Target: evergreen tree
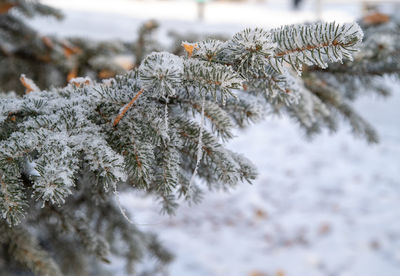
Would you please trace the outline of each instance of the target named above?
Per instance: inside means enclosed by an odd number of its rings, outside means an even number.
[[[17,0],[0,0],[0,90],[5,91],[13,90],[22,95],[25,89],[19,82],[19,77],[23,72],[39,86],[44,89],[54,86],[65,86],[69,80],[78,76],[88,76],[94,79],[103,79],[124,73],[139,65],[144,56],[154,51],[160,51],[161,47],[152,37],[152,33],[158,26],[155,21],[147,21],[139,28],[137,40],[132,42],[112,41],[95,41],[79,38],[61,38],[42,35],[25,23],[23,19],[35,16],[51,16],[59,19],[63,17],[61,12],[37,1]]]
[[[311,91],[315,96],[327,106],[331,113],[339,114],[343,118],[348,121],[354,134],[357,136],[365,137],[368,141],[373,143],[378,141],[378,136],[372,126],[361,117],[351,106],[351,101],[362,95],[373,93],[384,96],[387,96],[391,94],[392,87],[388,85],[388,79],[399,80],[400,74],[400,16],[396,14],[390,16],[382,13],[374,12],[361,19],[359,23],[364,33],[364,40],[359,52],[354,55],[354,60],[350,61],[348,60],[341,64],[333,64],[328,68],[322,69],[316,66],[310,66],[305,69],[302,77],[305,87]],[[312,124],[306,128],[307,132],[311,134],[321,129],[318,124]],[[327,124],[333,131],[337,128],[335,121],[328,121]]]
[[[43,16],[51,16],[58,19],[62,19],[62,14],[57,10],[36,1],[16,0],[0,0],[0,90],[5,91],[11,90],[16,91],[22,91],[23,87],[17,82],[21,73],[25,72],[38,83],[41,87],[48,87],[52,84],[62,84],[63,74],[67,75],[68,67],[65,56],[69,54],[73,49],[67,41],[61,40],[54,41],[50,38],[39,34],[23,21],[24,18],[30,18],[38,15]]]
[[[161,48],[148,36],[157,24],[144,25],[136,43],[132,44],[70,40],[42,37],[23,23],[11,10],[18,9],[27,15],[36,13],[60,15],[56,11],[33,1],[5,1],[0,4],[0,51],[5,58],[0,58],[0,73],[1,79],[14,60],[19,67],[7,79],[15,81],[21,72],[41,74],[46,83],[42,87],[23,75],[20,79],[26,91],[23,97],[14,93],[0,94],[0,209],[3,219],[0,223],[0,271],[5,275],[20,275],[27,271],[40,275],[91,275],[104,273],[99,262],[110,262],[110,255],[126,258],[128,272],[156,276],[171,259],[171,255],[159,243],[153,234],[142,231],[130,221],[129,216],[119,203],[119,193],[132,189],[151,195],[159,202],[163,211],[170,214],[177,208],[179,198],[198,203],[206,189],[227,189],[240,183],[253,181],[257,173],[251,162],[244,157],[227,149],[224,142],[232,138],[232,130],[263,118],[267,113],[276,112],[292,116],[310,135],[326,127],[335,130],[339,114],[348,120],[355,133],[363,135],[371,142],[377,141],[375,131],[351,108],[351,101],[364,90],[357,84],[366,79],[371,90],[387,94],[378,84],[385,74],[398,75],[399,21],[396,17],[362,22],[366,35],[365,43],[361,47],[362,31],[357,24],[320,23],[288,26],[270,30],[246,29],[227,41],[211,40],[182,44],[185,55],[179,56],[165,52],[146,54]],[[111,66],[108,61],[118,55],[130,53],[135,57],[131,71],[100,82],[94,80],[122,73],[128,68]],[[157,260],[151,271],[135,271],[137,262],[152,255]],[[47,69],[69,79],[69,84],[63,88],[40,89],[57,83]],[[40,68],[23,67],[27,62]],[[74,78],[79,75],[88,75],[92,78]],[[15,90],[15,83],[4,90]]]
[[[42,90],[52,86],[64,86],[70,80],[78,76],[88,76],[94,80],[106,79],[139,66],[143,57],[154,51],[162,51],[163,47],[154,39],[153,33],[159,25],[154,21],[147,21],[139,28],[136,40],[131,42],[113,41],[95,41],[79,38],[69,38],[61,39],[54,37],[40,35],[21,21],[19,14],[15,12],[21,9],[28,17],[37,14],[51,15],[61,18],[60,12],[33,1],[23,1],[3,0],[0,15],[0,31],[0,50],[0,87],[2,91],[12,90],[22,93],[25,89],[19,82],[19,76],[26,73]],[[390,94],[390,88],[386,84],[385,77],[392,76],[398,78],[400,18],[397,14],[390,16],[379,13],[373,13],[358,21],[367,37],[353,61],[347,60],[342,64],[337,63],[327,69],[316,66],[302,65],[303,73],[299,76],[294,75],[293,79],[304,87],[305,93],[312,95],[301,99],[308,102],[307,107],[320,109],[319,119],[313,121],[307,111],[283,105],[278,101],[269,101],[267,92],[267,104],[272,106],[270,111],[278,113],[287,113],[296,120],[308,135],[312,136],[326,127],[333,131],[337,130],[338,119],[342,118],[349,122],[355,135],[364,137],[371,143],[378,141],[378,135],[371,125],[352,108],[351,102],[358,96],[371,92],[386,96]],[[222,35],[202,35],[194,33],[181,34],[170,32],[173,43],[164,50],[179,55],[184,55],[184,48],[179,44],[186,39],[190,41],[213,39],[227,41]],[[267,82],[259,81],[259,85],[273,92],[280,80],[276,82]],[[267,84],[275,87],[266,87]]]
[[[28,78],[21,76],[28,93],[22,97],[11,95],[3,97],[0,106],[0,175],[1,187],[0,208],[3,218],[1,240],[3,247],[3,271],[15,272],[17,262],[38,275],[83,275],[96,273],[96,264],[89,265],[91,255],[108,263],[110,253],[125,257],[131,271],[138,260],[147,254],[155,255],[162,263],[170,261],[170,255],[161,248],[152,234],[141,232],[131,222],[118,202],[118,193],[128,189],[142,190],[160,200],[163,212],[172,213],[177,206],[177,198],[181,197],[188,201],[197,202],[201,197],[205,186],[211,189],[227,189],[241,182],[251,182],[256,176],[256,170],[248,159],[225,148],[223,141],[232,138],[232,128],[245,126],[248,121],[260,119],[267,108],[265,99],[275,107],[284,106],[294,114],[305,111],[312,120],[319,120],[319,114],[329,115],[328,111],[302,100],[312,96],[288,69],[292,68],[300,73],[304,64],[326,67],[328,62],[336,62],[351,58],[360,45],[363,33],[357,24],[316,23],[308,25],[293,25],[271,30],[247,29],[238,33],[226,42],[212,40],[195,43],[183,43],[188,57],[180,57],[164,52],[147,55],[138,68],[128,73],[101,83],[94,82],[87,78],[72,79],[67,87],[42,91]]]

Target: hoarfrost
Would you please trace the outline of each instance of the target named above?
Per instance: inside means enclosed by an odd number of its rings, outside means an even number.
[[[197,156],[196,161],[195,168],[190,179],[189,184],[189,191],[191,187],[197,173],[198,167],[199,167],[202,156],[202,151],[203,143],[202,138],[203,140],[204,119],[205,99],[205,95],[202,96],[201,115],[201,120],[199,133],[197,149]]]
[[[165,52],[161,52],[159,53],[153,53],[147,56],[142,63],[139,68],[139,72],[141,80],[141,85],[144,90],[149,93],[158,98],[163,97],[174,96],[176,93],[176,89],[179,87],[183,73],[183,64],[182,59],[172,54]]]

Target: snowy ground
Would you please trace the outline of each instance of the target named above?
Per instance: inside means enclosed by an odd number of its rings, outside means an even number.
[[[123,201],[134,216],[136,222],[142,229],[156,232],[177,257],[171,268],[170,276],[381,276],[400,276],[400,205],[400,84],[394,88],[394,95],[388,99],[365,98],[357,101],[357,109],[378,128],[382,143],[372,146],[352,137],[345,126],[335,135],[322,134],[311,142],[302,137],[298,128],[285,118],[271,118],[242,132],[228,146],[248,156],[258,167],[260,176],[253,186],[242,185],[229,193],[210,193],[199,206],[182,206],[175,217],[158,216],[158,209],[149,198],[141,198],[131,194],[125,195]],[[305,11],[298,13],[287,11],[288,1],[269,1],[265,3],[231,4],[224,7],[216,3],[209,5],[205,22],[200,23],[195,20],[195,7],[192,1],[177,1],[156,3],[152,1],[105,1],[47,0],[46,2],[57,5],[66,10],[67,18],[63,23],[50,23],[42,19],[35,20],[34,24],[45,33],[51,33],[61,29],[60,35],[78,35],[96,38],[117,38],[131,40],[135,34],[135,28],[144,20],[151,18],[160,19],[162,27],[160,38],[170,29],[233,33],[247,26],[273,26],[313,19],[315,15],[310,4],[305,7]],[[350,20],[360,12],[358,5],[330,5],[331,10],[323,13],[323,19],[341,21]],[[167,4],[173,8],[166,12]],[[121,271],[117,266],[114,271]]]

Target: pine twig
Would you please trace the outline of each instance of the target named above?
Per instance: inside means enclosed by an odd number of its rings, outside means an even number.
[[[141,89],[132,99],[123,109],[118,115],[114,121],[113,124],[114,127],[116,127],[121,119],[122,119],[125,114],[133,104],[144,91],[144,89]]]

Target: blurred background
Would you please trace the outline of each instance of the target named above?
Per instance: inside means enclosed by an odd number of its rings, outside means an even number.
[[[260,174],[254,185],[243,185],[227,192],[209,192],[200,204],[192,206],[182,205],[174,217],[159,215],[159,207],[149,198],[133,193],[123,195],[123,203],[141,229],[156,232],[164,243],[176,256],[168,274],[172,276],[294,276],[400,276],[400,108],[399,81],[387,76],[385,85],[390,87],[392,95],[387,98],[370,95],[357,100],[355,106],[377,129],[380,136],[380,144],[368,145],[364,140],[354,138],[344,124],[336,134],[324,132],[311,140],[306,138],[295,123],[284,117],[268,116],[264,121],[237,133],[237,137],[228,146],[249,157],[259,169]],[[96,53],[113,49],[119,55],[114,55],[112,63],[120,67],[104,68],[104,64],[111,66],[110,59],[102,57],[88,58],[78,66],[69,64],[61,75],[69,78],[87,75],[106,78],[138,64],[145,53],[161,49],[176,53],[181,52],[180,40],[195,41],[209,37],[226,38],[247,27],[276,27],[286,24],[309,22],[318,20],[344,22],[357,20],[376,10],[385,15],[400,12],[400,1],[356,0],[304,0],[300,1],[278,0],[229,1],[185,0],[162,1],[146,0],[46,0],[42,3],[61,9],[65,16],[62,21],[40,16],[28,20],[43,37],[77,37],[73,42],[79,48],[66,47],[72,54],[80,49],[92,49]],[[108,267],[116,275],[124,275],[122,262],[116,258]],[[129,55],[118,50],[132,42],[134,55]],[[103,48],[97,42],[106,40],[116,42]],[[80,42],[78,38],[88,39],[94,43]],[[58,76],[59,84],[64,81]]]
[[[47,24],[39,19],[36,26],[46,25],[43,31],[50,33],[58,33],[64,35],[79,35],[97,38],[109,38],[132,39],[136,25],[148,19],[155,19],[161,23],[162,29],[172,29],[178,32],[193,31],[230,33],[246,27],[257,26],[275,27],[287,24],[319,20],[333,20],[340,22],[354,20],[372,9],[376,9],[393,12],[395,9],[399,9],[400,2],[396,0],[247,0],[161,0],[157,1],[151,0],[134,1],[134,0],[47,0],[42,2],[62,9],[67,15],[66,20],[62,21],[63,31],[58,24]]]

